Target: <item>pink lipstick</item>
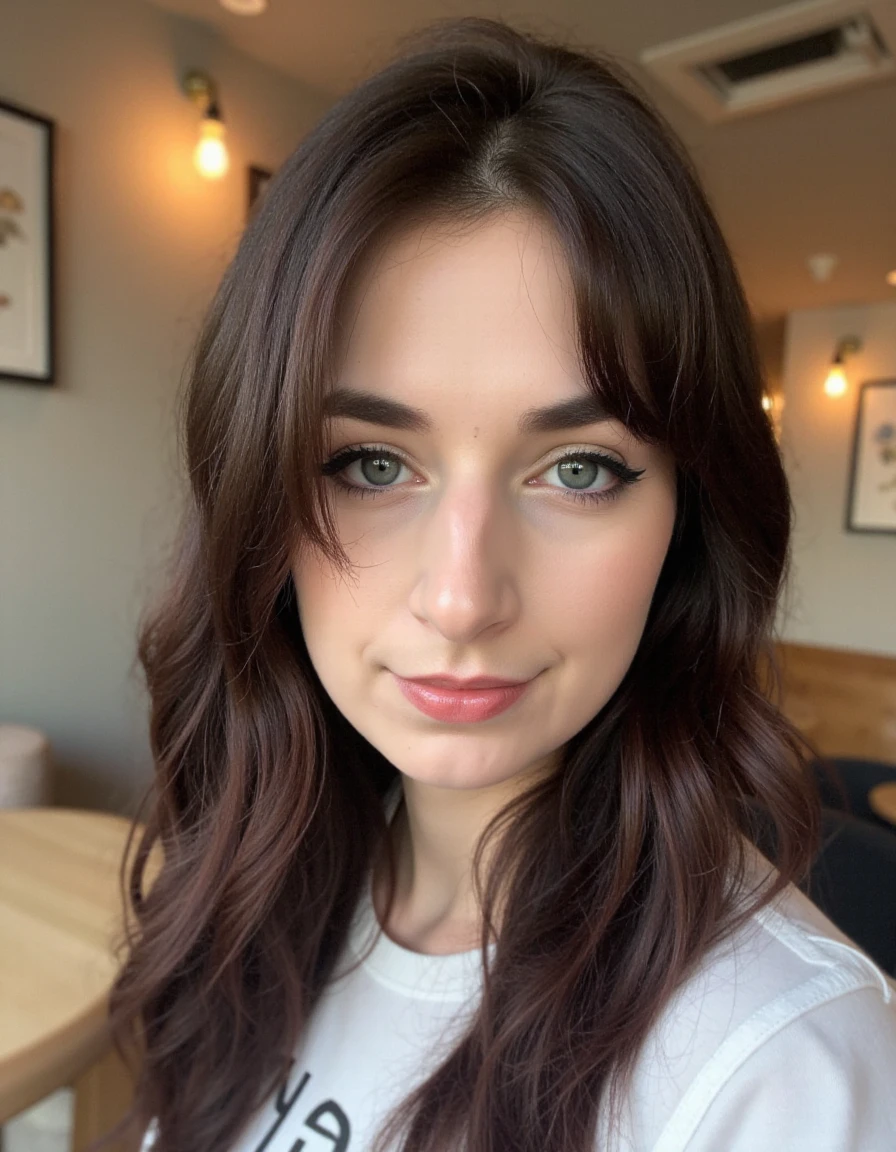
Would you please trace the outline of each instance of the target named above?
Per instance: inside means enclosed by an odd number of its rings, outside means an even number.
[[[439,678],[427,678],[429,682],[405,679],[393,673],[400,689],[406,698],[423,713],[433,719],[451,723],[462,723],[483,721],[503,712],[520,699],[532,681],[505,684],[494,687],[474,687],[450,688],[430,681]]]

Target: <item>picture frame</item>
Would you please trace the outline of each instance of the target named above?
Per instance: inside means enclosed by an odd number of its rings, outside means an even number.
[[[273,171],[258,166],[250,165],[247,170],[247,221],[251,219],[264,196],[268,185],[273,176]]]
[[[0,101],[0,380],[47,384],[55,382],[55,258],[54,165],[55,123],[44,116],[11,103]]]
[[[860,387],[855,421],[845,530],[852,532],[896,534],[896,378],[864,382]]]

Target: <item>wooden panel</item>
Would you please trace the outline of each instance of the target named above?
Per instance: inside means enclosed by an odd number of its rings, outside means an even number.
[[[859,652],[781,642],[777,647],[782,684],[782,710],[826,756],[853,756],[896,764],[896,659]]]

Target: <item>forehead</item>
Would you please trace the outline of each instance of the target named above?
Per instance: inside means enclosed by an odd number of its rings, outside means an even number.
[[[461,229],[456,223],[432,221],[409,227],[381,244],[360,267],[345,298],[343,336],[339,357],[339,383],[350,388],[412,399],[426,395],[428,401],[487,395],[507,399],[566,397],[586,390],[579,360],[572,284],[562,249],[549,227],[534,215],[507,211]]]

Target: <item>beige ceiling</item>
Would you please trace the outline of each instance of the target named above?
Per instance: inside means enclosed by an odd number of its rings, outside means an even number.
[[[896,267],[896,79],[892,78],[710,127],[664,92],[635,62],[642,49],[783,6],[770,0],[519,0],[511,5],[476,0],[459,3],[437,0],[271,0],[267,12],[259,17],[240,17],[225,11],[217,0],[152,0],[160,7],[210,24],[247,54],[335,98],[383,62],[400,36],[434,19],[456,15],[492,16],[578,44],[611,52],[632,70],[685,141],[698,166],[736,258],[757,320],[769,321],[794,308],[896,299],[896,289],[886,285],[885,274]],[[808,256],[827,251],[840,257],[834,276],[824,285],[814,282],[806,265]]]

